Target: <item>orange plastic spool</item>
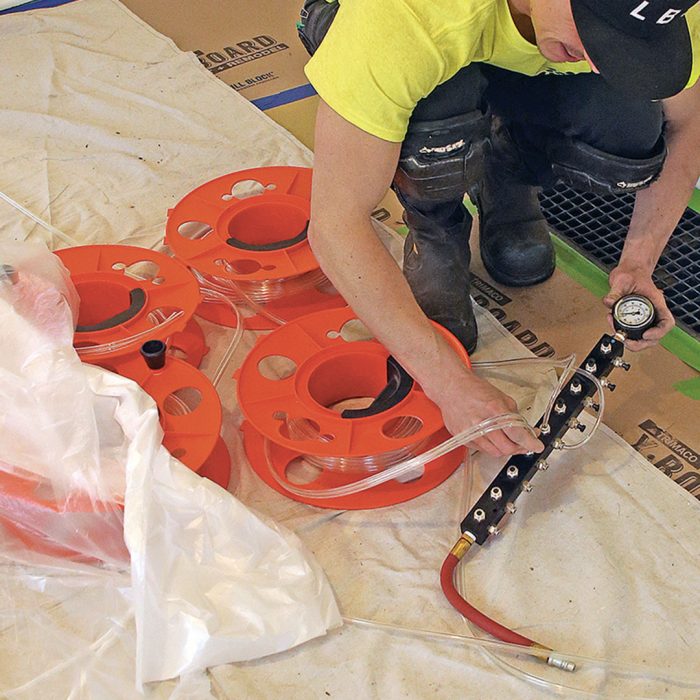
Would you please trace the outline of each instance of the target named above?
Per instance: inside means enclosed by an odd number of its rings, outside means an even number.
[[[163,444],[170,453],[193,471],[208,478],[226,490],[230,479],[231,465],[229,453],[220,436],[222,421],[222,409],[219,397],[213,385],[204,374],[186,362],[170,355],[159,359],[164,363],[159,367],[150,367],[143,357],[133,355],[111,364],[108,369],[133,380],[154,399],[158,407],[161,425],[164,433]],[[150,346],[156,354],[165,346],[159,341],[150,341],[143,346],[146,351]]]
[[[422,475],[408,482],[391,481],[354,495],[325,499],[308,498],[288,492],[283,485],[302,486],[292,472],[303,455],[340,459],[350,465],[367,464],[359,469],[321,469],[302,488],[310,490],[322,490],[352,483],[377,470],[372,459],[420,444],[420,453],[449,438],[438,408],[416,384],[405,385],[386,400],[389,352],[375,339],[348,340],[352,326],[359,323],[350,308],[311,313],[285,325],[258,341],[237,372],[239,405],[246,419],[242,427],[246,453],[253,469],[269,486],[293,499],[317,506],[338,509],[363,509],[381,507],[406,501],[426,492],[443,482],[465,458],[465,448],[457,449],[427,465]],[[453,336],[437,326],[468,365],[467,353]],[[368,408],[348,411],[346,405],[362,399],[372,403]]]
[[[56,252],[68,270],[80,298],[80,309],[74,344],[83,361],[102,365],[106,361],[136,352],[143,342],[184,332],[190,322],[189,336],[186,332],[183,342],[196,357],[204,351],[197,344],[197,333],[190,321],[201,299],[197,281],[185,265],[161,253],[138,247],[118,245],[92,245],[64,249]]]
[[[185,196],[168,214],[165,241],[177,258],[205,277],[216,278],[226,285],[243,290],[244,295],[255,298],[257,290],[273,290],[261,305],[274,317],[287,321],[314,311],[345,306],[344,300],[330,287],[324,291],[321,285],[305,284],[301,290],[294,291],[292,281],[307,276],[312,280],[325,280],[306,238],[309,217],[312,169],[297,167],[266,167],[240,171],[217,178],[200,186]],[[206,319],[232,328],[237,324],[235,314],[224,304],[203,303],[196,313]],[[271,329],[278,325],[263,314],[257,313],[244,318],[245,327],[251,329]],[[282,293],[286,282],[288,293]]]

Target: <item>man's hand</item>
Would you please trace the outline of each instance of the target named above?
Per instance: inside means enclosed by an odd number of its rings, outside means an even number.
[[[648,273],[638,268],[627,267],[622,264],[611,271],[609,278],[610,286],[610,291],[603,299],[604,303],[610,310],[619,298],[627,294],[636,293],[647,297],[652,303],[656,310],[656,320],[655,325],[645,331],[642,340],[625,342],[625,347],[636,352],[657,344],[663,336],[671,330],[675,324],[674,319],[666,304],[662,291],[657,288]],[[610,312],[608,319],[611,329],[614,329],[612,316]]]
[[[469,371],[465,371],[448,390],[443,389],[433,396],[426,392],[440,407],[446,427],[453,434],[459,433],[488,419],[497,417],[507,413],[518,413],[518,407],[514,400],[489,383]],[[530,451],[540,453],[545,446],[524,427],[513,427],[491,432],[469,444],[469,446],[493,456],[508,456],[514,454],[523,454]]]

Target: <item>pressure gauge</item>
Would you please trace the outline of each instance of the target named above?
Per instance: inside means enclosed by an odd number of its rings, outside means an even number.
[[[652,301],[641,295],[631,294],[622,297],[615,303],[612,310],[613,324],[616,330],[623,332],[626,338],[630,340],[640,340],[647,329],[654,325],[656,318],[656,313]]]

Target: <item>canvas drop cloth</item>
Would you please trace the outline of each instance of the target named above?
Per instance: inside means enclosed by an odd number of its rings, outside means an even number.
[[[443,598],[438,585],[438,566],[458,535],[458,524],[468,507],[467,492],[479,493],[501,465],[480,456],[434,491],[407,504],[374,511],[346,512],[319,510],[289,500],[265,487],[250,470],[242,450],[233,379],[219,385],[226,410],[224,434],[235,462],[231,488],[241,501],[296,532],[327,573],[344,615],[403,627],[403,631],[350,624],[291,651],[257,661],[211,669],[212,694],[221,698],[501,698],[577,697],[572,690],[540,683],[539,677],[583,691],[583,696],[697,698],[700,691],[700,611],[694,601],[699,584],[700,504],[604,428],[581,451],[557,454],[549,471],[540,475],[501,536],[469,558],[461,571],[471,601],[505,623],[561,651],[605,659],[618,666],[588,667],[570,676],[522,658],[493,657],[462,640],[420,632],[471,635],[471,631]],[[0,200],[0,237],[46,241],[53,249],[76,243],[124,243],[156,247],[162,238],[167,209],[198,184],[233,170],[270,165],[309,165],[312,157],[296,140],[202,68],[192,55],[183,53],[113,0],[81,0],[59,8],[0,18],[0,191],[30,213]],[[477,358],[497,359],[526,352],[486,313],[479,314],[481,341]],[[107,649],[96,663],[103,674],[128,673],[131,636],[127,634],[117,648]],[[523,373],[502,383],[526,407],[543,403],[527,385],[535,378]],[[228,339],[227,330],[204,324],[212,348],[204,370],[214,369]],[[21,640],[0,630],[0,649],[12,647],[14,663],[21,663]],[[231,373],[255,340],[248,332],[230,366]],[[206,692],[198,682],[180,696],[195,698]],[[31,603],[41,605],[43,591],[33,591]],[[618,381],[634,381],[634,370]]]

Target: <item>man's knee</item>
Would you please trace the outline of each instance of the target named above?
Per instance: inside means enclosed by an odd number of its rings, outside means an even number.
[[[517,123],[509,125],[509,131],[528,173],[529,183],[549,187],[561,182],[575,189],[604,195],[634,192],[649,186],[661,173],[667,153],[665,137],[661,128],[655,135],[654,141],[629,156],[630,151],[622,148],[603,148],[575,136],[528,124]]]
[[[649,186],[660,174],[666,157],[666,145],[663,135],[657,135],[656,143],[639,157],[626,157],[601,150],[580,141],[560,136],[554,136],[548,140],[547,152],[554,180],[568,185],[575,189],[592,192],[605,195],[634,192]]]
[[[579,83],[588,89],[575,96],[571,96],[567,104],[570,127],[549,137],[546,149],[555,178],[573,187],[605,194],[636,191],[650,185],[662,171],[666,153],[663,112],[661,103],[631,99],[614,91],[596,76],[581,76]]]
[[[461,200],[470,185],[480,178],[483,168],[483,161],[487,150],[490,130],[490,115],[476,110],[436,121],[412,121],[403,144],[393,186],[413,199],[428,202],[443,202]]]
[[[565,119],[571,125],[564,129],[567,135],[602,151],[614,154],[622,158],[641,159],[650,157],[656,148],[664,127],[664,116],[661,103],[631,99],[614,91],[599,79],[593,82],[593,76],[581,76],[587,78],[597,87],[588,91],[590,97],[585,99],[586,91],[564,108],[572,111]]]
[[[559,180],[575,188],[605,193],[634,191],[650,184],[660,173],[665,158],[664,119],[661,104],[631,99],[614,91],[597,75],[522,77],[503,70],[490,69],[485,72],[490,82],[487,94],[495,113],[503,117],[529,171],[533,183],[548,186]]]

